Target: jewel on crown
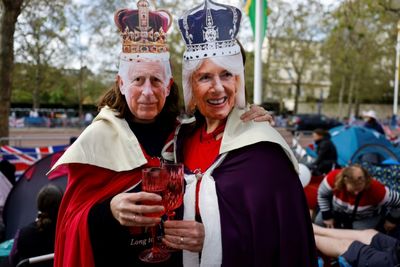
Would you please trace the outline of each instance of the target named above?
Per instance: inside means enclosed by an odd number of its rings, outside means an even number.
[[[150,11],[148,0],[139,0],[137,4],[138,10],[122,9],[116,12],[115,17],[115,22],[120,31],[120,34],[122,38],[122,52],[130,54],[151,53],[163,53],[169,51],[166,41],[166,32],[170,26],[171,18],[170,14],[165,11]]]
[[[210,9],[207,9],[207,21],[206,26],[203,31],[203,39],[208,42],[215,42],[219,36],[218,33],[218,28],[215,28],[217,27],[213,25],[213,21]]]
[[[179,27],[183,38],[186,44],[186,50],[184,54],[184,59],[188,60],[204,58],[216,56],[232,55],[240,53],[240,48],[236,41],[236,36],[240,26],[241,14],[240,10],[235,7],[214,2],[211,0],[205,0],[204,3],[184,13],[178,20]]]

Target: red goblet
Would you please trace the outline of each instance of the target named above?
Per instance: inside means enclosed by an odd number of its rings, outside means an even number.
[[[169,220],[175,216],[175,210],[182,205],[184,188],[184,167],[182,163],[170,163],[162,162],[162,172],[168,177],[167,180],[168,180],[165,193],[164,194],[164,204],[166,209],[167,215]]]
[[[157,167],[150,168],[146,168],[142,170],[142,190],[146,192],[153,193],[157,194],[163,197],[166,189],[167,183],[166,179],[162,173],[161,168]],[[160,248],[157,241],[156,233],[157,226],[151,227],[151,233],[153,242],[151,248],[143,251],[139,254],[139,259],[144,262],[151,263],[156,263],[165,261],[170,258],[170,254],[166,251]],[[164,211],[154,213],[147,213],[143,215],[153,217],[161,217],[164,213]],[[143,204],[146,205],[160,205],[159,202],[148,201],[144,201]],[[164,198],[161,204],[164,205]]]
[[[165,193],[164,194],[164,204],[166,209],[166,213],[168,217],[168,220],[172,220],[175,216],[175,212],[174,210],[181,206],[183,201],[184,183],[184,167],[182,163],[170,163],[162,162],[162,171],[167,178],[164,179],[168,181]],[[163,248],[170,252],[174,252],[178,250],[164,245]]]

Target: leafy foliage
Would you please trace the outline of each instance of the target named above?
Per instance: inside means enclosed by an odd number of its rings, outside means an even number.
[[[368,102],[391,102],[393,98],[391,83],[394,69],[394,51],[396,36],[396,23],[398,18],[383,8],[379,1],[369,0],[359,0],[355,1],[346,1],[334,12],[326,19],[326,23],[330,25],[330,31],[325,43],[325,51],[329,56],[332,66],[331,79],[332,83],[331,92],[331,99],[341,101],[346,98],[349,108],[346,115],[348,116],[352,113],[358,113],[358,107],[359,103]],[[355,112],[351,109],[354,104]]]

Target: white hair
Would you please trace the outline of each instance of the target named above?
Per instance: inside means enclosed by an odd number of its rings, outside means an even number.
[[[241,53],[238,54],[218,57],[212,57],[200,59],[192,60],[183,60],[182,67],[182,80],[184,99],[186,111],[190,112],[194,111],[193,110],[192,77],[193,73],[199,69],[205,59],[209,59],[215,64],[225,69],[235,75],[239,76],[239,81],[237,91],[236,93],[235,106],[239,108],[244,108],[246,104],[245,93],[245,89],[244,68],[243,61]]]
[[[121,78],[124,81],[128,81],[130,76],[129,74],[133,67],[139,62],[158,62],[162,64],[164,68],[164,73],[163,77],[164,77],[163,83],[165,87],[169,87],[168,86],[172,77],[172,73],[170,63],[168,60],[164,60],[157,58],[146,58],[142,57],[139,59],[128,60],[120,59],[119,63],[119,67],[118,74]],[[123,87],[128,86],[130,84],[125,82],[123,86]],[[126,88],[120,88],[123,90]]]

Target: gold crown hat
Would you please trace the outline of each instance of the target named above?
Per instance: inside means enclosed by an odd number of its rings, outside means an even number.
[[[122,38],[122,52],[119,59],[126,61],[131,61],[143,58],[167,61],[169,60],[169,50],[166,41],[166,34],[171,25],[172,17],[168,11],[160,10],[150,11],[150,6],[148,0],[138,0],[137,5],[138,9],[120,9],[115,12],[114,19],[115,23],[119,30]]]

